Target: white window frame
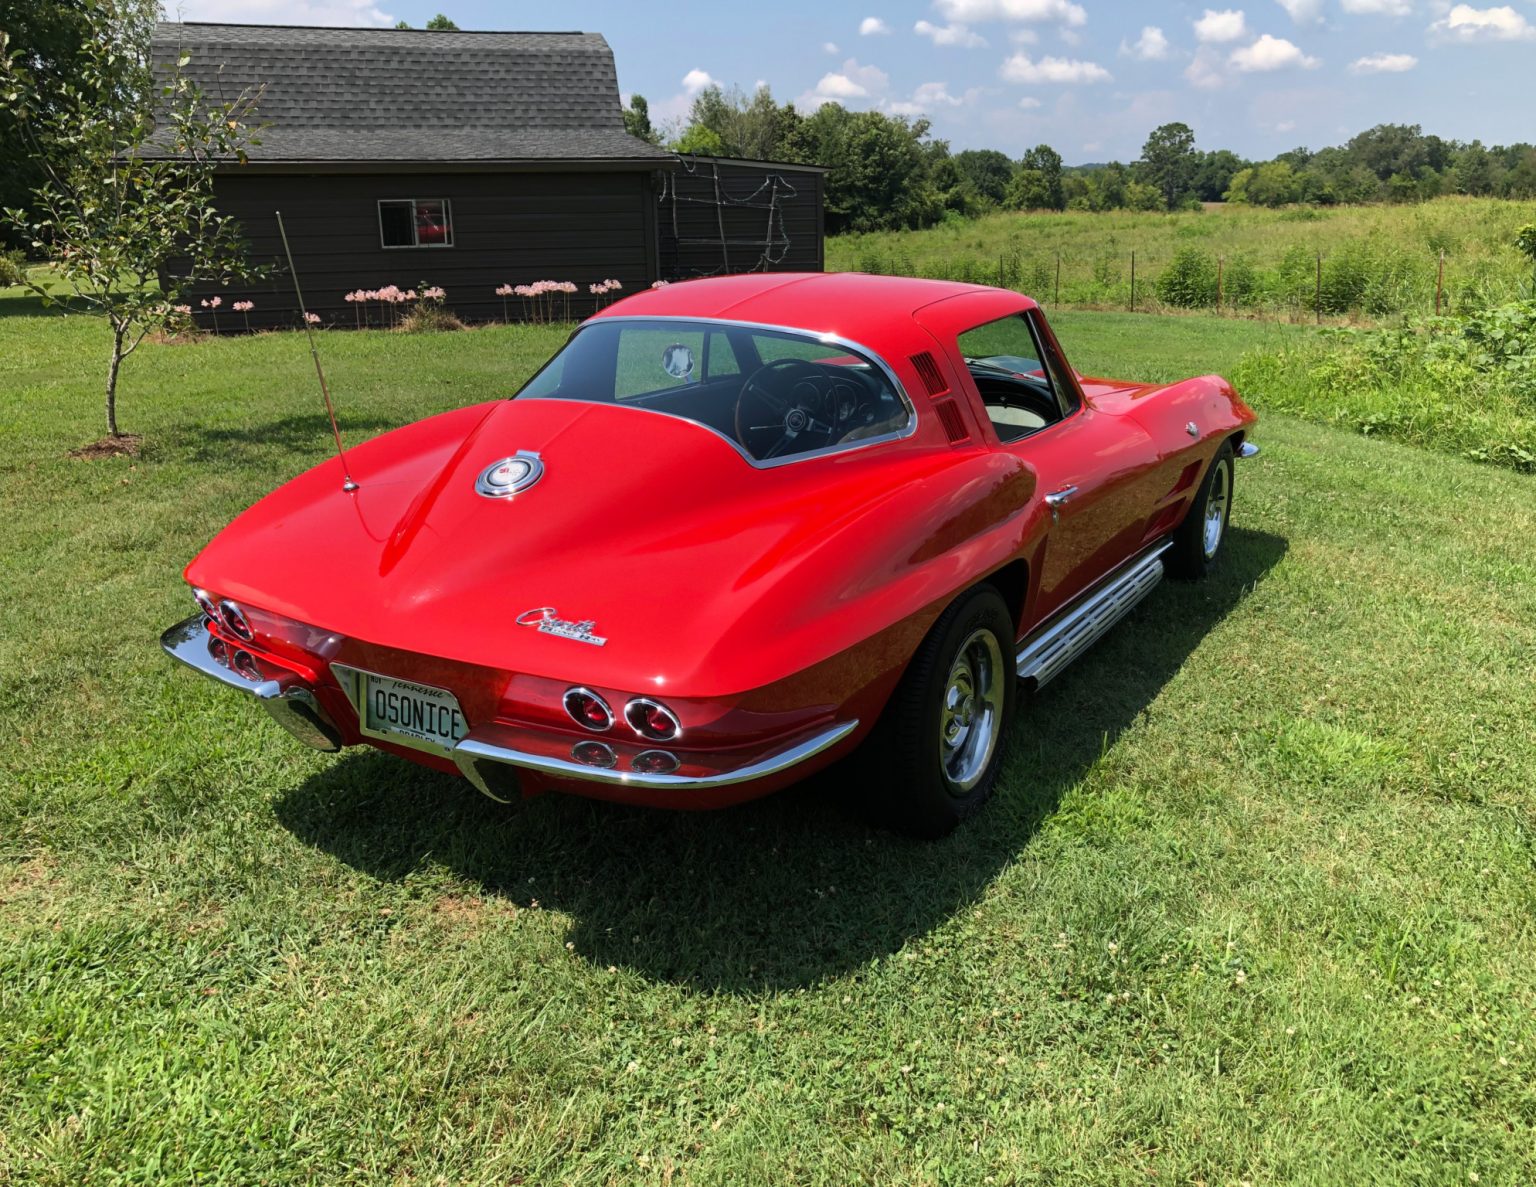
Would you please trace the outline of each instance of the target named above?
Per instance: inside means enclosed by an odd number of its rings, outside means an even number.
[[[378,198],[376,212],[378,223],[380,247],[384,250],[403,250],[452,248],[454,244],[454,223],[450,199],[445,197],[435,198],[411,198]],[[413,244],[389,244],[384,242],[382,212],[383,204],[410,204]],[[441,243],[420,243],[417,237],[416,205],[425,202],[440,204],[444,213],[447,233],[445,241]]]

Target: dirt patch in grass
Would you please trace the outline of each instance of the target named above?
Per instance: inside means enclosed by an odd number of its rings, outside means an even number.
[[[9,868],[0,870],[0,909],[32,899],[40,894],[44,895],[59,884],[53,874],[56,864],[50,857],[36,857]]]
[[[108,436],[90,444],[69,451],[68,457],[79,460],[92,461],[116,457],[139,457],[142,445],[142,436],[137,434],[118,434]]]

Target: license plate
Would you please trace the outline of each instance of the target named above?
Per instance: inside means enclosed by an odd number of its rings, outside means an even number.
[[[362,677],[363,707],[362,720],[363,732],[378,736],[422,743],[446,751],[452,749],[469,730],[456,698],[446,690],[371,673],[359,673]]]

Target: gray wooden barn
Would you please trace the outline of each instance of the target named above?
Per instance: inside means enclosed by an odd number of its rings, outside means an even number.
[[[254,259],[275,263],[281,255],[275,212],[282,211],[308,307],[328,325],[349,326],[377,311],[344,300],[355,290],[444,288],[446,306],[467,322],[528,315],[531,303],[495,290],[549,279],[576,284],[568,312],[584,317],[601,301],[665,280],[730,271],[823,269],[823,168],[678,156],[625,133],[613,54],[602,35],[587,33],[506,33],[292,27],[165,22],[155,31],[155,59],[164,63],[189,54],[186,72],[211,96],[232,98],[248,87],[263,87],[257,121],[264,126],[245,166],[230,163],[216,179],[215,204],[240,220]],[[261,284],[191,293],[194,315],[205,329],[213,326],[200,301],[219,295],[221,330],[295,325],[298,311],[289,277],[282,271]],[[624,286],[617,294],[594,298],[588,286],[612,279]],[[245,317],[231,311],[236,300],[255,303]]]

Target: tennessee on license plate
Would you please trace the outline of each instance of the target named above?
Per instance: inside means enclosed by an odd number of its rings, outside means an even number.
[[[449,750],[467,733],[467,725],[456,698],[446,690],[373,674],[364,674],[365,709],[364,732],[402,736]]]

